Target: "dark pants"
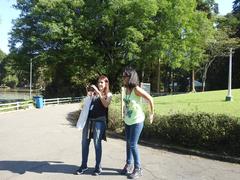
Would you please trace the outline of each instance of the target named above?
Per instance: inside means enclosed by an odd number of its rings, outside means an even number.
[[[101,143],[106,127],[106,122],[104,121],[93,121],[92,124],[93,136],[95,151],[96,159],[96,163],[95,168],[100,168],[101,166],[102,148],[102,141]],[[88,119],[82,133],[82,165],[83,167],[87,167],[88,156],[89,152],[89,145],[91,140],[89,137],[90,130],[89,128],[90,124],[90,120]]]

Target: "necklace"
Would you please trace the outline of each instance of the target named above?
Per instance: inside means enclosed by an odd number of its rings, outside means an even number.
[[[131,118],[132,112],[134,111],[131,110],[130,103],[130,98],[132,93],[132,89],[130,92],[131,93],[127,95],[126,93],[124,100],[123,98],[123,100],[125,104],[125,115],[130,118]]]

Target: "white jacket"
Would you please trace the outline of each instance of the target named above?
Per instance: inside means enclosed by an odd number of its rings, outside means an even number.
[[[84,98],[83,101],[83,106],[80,114],[78,119],[76,127],[79,129],[77,130],[82,130],[84,127],[87,120],[90,106],[91,105],[92,97],[88,96]]]

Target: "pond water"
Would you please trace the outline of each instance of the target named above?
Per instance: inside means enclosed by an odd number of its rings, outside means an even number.
[[[0,103],[3,102],[10,102],[22,100],[26,100],[30,99],[29,96],[29,91],[27,90],[1,90],[0,88]],[[32,94],[32,96],[38,95],[40,94],[35,91],[33,91]]]

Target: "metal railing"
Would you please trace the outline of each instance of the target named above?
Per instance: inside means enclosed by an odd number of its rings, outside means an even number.
[[[26,101],[16,102],[8,103],[0,104],[0,112],[4,112],[9,111],[23,109],[27,109],[31,107],[33,107],[33,101],[29,100],[30,101]]]
[[[65,98],[57,98],[47,99],[43,99],[43,101],[44,105],[57,104],[66,103],[79,102],[84,98],[82,97],[67,97]]]
[[[34,107],[35,102],[31,100],[27,101],[24,101],[8,103],[4,103],[0,104],[0,112],[13,111],[13,110],[26,109],[33,107]],[[67,97],[65,98],[61,98],[43,99],[44,106],[45,105],[57,104],[68,103],[79,102],[85,97]]]

